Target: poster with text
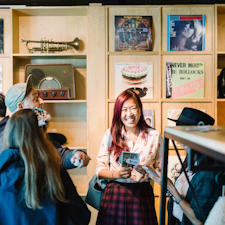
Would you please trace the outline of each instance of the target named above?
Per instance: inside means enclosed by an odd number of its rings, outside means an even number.
[[[168,15],[167,18],[167,51],[205,51],[205,15]]]
[[[166,65],[166,98],[176,98],[185,99],[204,98],[204,63],[202,62],[167,62]]]
[[[132,62],[119,62],[115,64],[115,98],[123,91],[130,88],[136,92],[140,98],[144,98],[151,99],[153,98],[153,63],[151,62],[136,62],[138,63]]]

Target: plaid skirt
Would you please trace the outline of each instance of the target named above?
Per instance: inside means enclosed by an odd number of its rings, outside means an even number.
[[[152,187],[149,182],[143,183],[123,183],[112,181],[107,184],[100,207],[96,224],[99,225],[157,225],[157,219],[154,204],[154,198],[153,191]]]

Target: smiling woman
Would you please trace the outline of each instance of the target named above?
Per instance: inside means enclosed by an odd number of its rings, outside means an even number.
[[[136,224],[143,225],[157,225],[157,220],[154,205],[154,196],[149,177],[130,167],[139,164],[141,166],[146,165],[154,167],[158,166],[160,160],[163,144],[160,133],[147,125],[143,116],[142,104],[140,99],[134,90],[128,89],[120,93],[115,102],[114,113],[111,129],[107,130],[102,140],[101,146],[97,158],[97,162],[96,173],[99,178],[110,180],[105,189],[96,224],[101,225],[103,224],[112,225],[116,224],[121,225],[127,224],[132,225]],[[111,135],[112,143],[108,149],[108,141]],[[133,164],[136,159],[136,164]]]

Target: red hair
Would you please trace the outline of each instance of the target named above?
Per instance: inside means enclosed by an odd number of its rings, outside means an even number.
[[[124,91],[117,97],[114,108],[114,112],[111,129],[112,141],[111,147],[109,149],[110,154],[114,153],[118,161],[120,154],[121,156],[122,151],[126,151],[129,152],[129,149],[124,139],[121,135],[122,128],[126,129],[125,128],[125,127],[121,120],[121,113],[124,102],[131,98],[133,98],[138,106],[141,114],[137,126],[141,131],[142,129],[142,135],[143,139],[145,137],[145,133],[148,133],[147,129],[150,128],[145,121],[143,114],[142,104],[140,99],[138,95],[131,89],[128,89]]]

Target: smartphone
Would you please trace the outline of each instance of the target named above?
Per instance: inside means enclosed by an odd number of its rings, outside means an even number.
[[[147,171],[145,172],[149,172],[148,173],[153,175],[159,177],[154,168],[149,167],[145,166],[143,166],[141,167]]]

